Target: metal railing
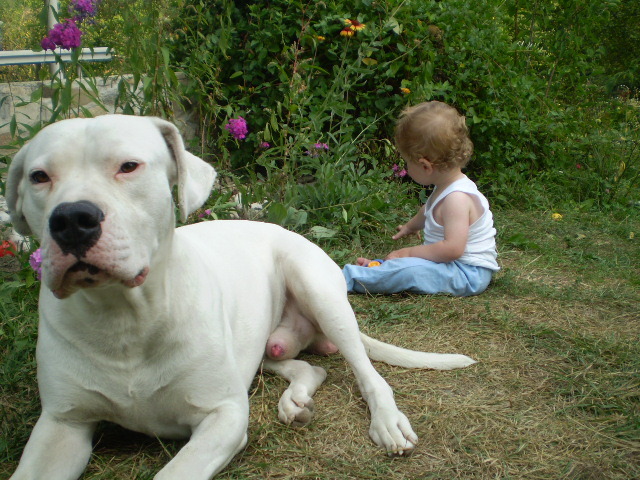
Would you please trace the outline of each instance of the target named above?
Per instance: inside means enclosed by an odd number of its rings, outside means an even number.
[[[12,51],[0,51],[0,66],[39,64],[51,64],[56,63],[60,60],[64,62],[70,62],[72,58],[72,51],[61,50],[55,54],[49,51],[14,50]],[[113,51],[110,47],[96,47],[92,48],[82,48],[79,57],[80,61],[106,62],[111,60]]]

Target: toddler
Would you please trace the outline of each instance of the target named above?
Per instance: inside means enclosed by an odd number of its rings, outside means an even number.
[[[473,151],[473,145],[469,137],[464,117],[453,108],[441,102],[431,101],[406,109],[398,121],[395,134],[396,145],[407,165],[407,172],[413,180],[422,185],[435,185],[426,203],[411,220],[397,228],[398,232],[391,238],[396,240],[423,230],[424,244],[391,251],[379,266],[364,257],[358,258],[356,265],[346,265],[343,270],[349,292],[390,294],[403,291],[428,294],[446,293],[456,296],[476,295],[486,290],[494,271],[499,271],[492,214],[487,200],[478,190],[475,184],[461,170],[468,163]]]

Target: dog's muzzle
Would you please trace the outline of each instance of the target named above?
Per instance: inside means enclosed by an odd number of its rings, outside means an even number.
[[[60,203],[53,211],[49,219],[49,228],[52,239],[58,244],[63,253],[73,255],[77,258],[83,257],[90,248],[96,244],[102,233],[101,223],[105,217],[101,209],[91,202],[87,201]]]

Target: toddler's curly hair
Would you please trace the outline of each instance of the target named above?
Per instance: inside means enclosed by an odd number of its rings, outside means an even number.
[[[456,167],[463,168],[471,158],[473,151],[473,144],[470,139],[464,116],[458,113],[456,109],[442,102],[436,101],[422,103],[404,110],[397,123],[395,133],[395,143],[403,158],[407,161],[416,161],[421,158],[426,158],[435,166],[445,169]]]

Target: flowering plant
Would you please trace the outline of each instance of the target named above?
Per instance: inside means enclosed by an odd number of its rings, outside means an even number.
[[[32,253],[29,259],[29,263],[31,267],[36,273],[36,277],[39,281],[41,279],[42,269],[42,258],[41,249],[39,248]]]
[[[81,38],[83,34],[79,27],[85,20],[92,18],[96,15],[98,5],[101,0],[71,0],[69,7],[69,13],[73,14],[73,17],[65,20],[55,25],[41,41],[41,45],[44,50],[50,50],[54,51],[57,47],[68,50],[81,46]]]
[[[245,139],[248,133],[248,129],[246,121],[241,115],[237,118],[231,118],[225,126],[225,129],[230,132],[233,137],[237,140]]]
[[[340,32],[340,36],[350,37],[354,36],[356,32],[366,29],[366,25],[356,20],[349,19],[345,19],[344,22],[346,26]]]
[[[17,250],[16,246],[13,242],[6,240],[7,241],[3,241],[0,247],[0,257],[9,256],[15,256],[15,251]]]
[[[63,22],[56,24],[49,32],[48,36],[44,37],[41,42],[42,48],[46,50],[54,50],[58,47],[69,50],[80,46],[82,33],[73,19],[68,19]]]
[[[68,10],[70,14],[75,14],[73,18],[77,21],[81,21],[93,17],[97,14],[97,10],[98,4],[101,0],[71,0]]]
[[[312,148],[312,149],[307,151],[306,154],[312,157],[316,157],[321,153],[323,153],[329,150],[329,148],[328,144],[324,143],[315,143]]]
[[[407,175],[407,171],[405,168],[401,168],[396,164],[395,163],[392,167],[392,171],[394,172],[394,176],[399,178],[403,178]]]

